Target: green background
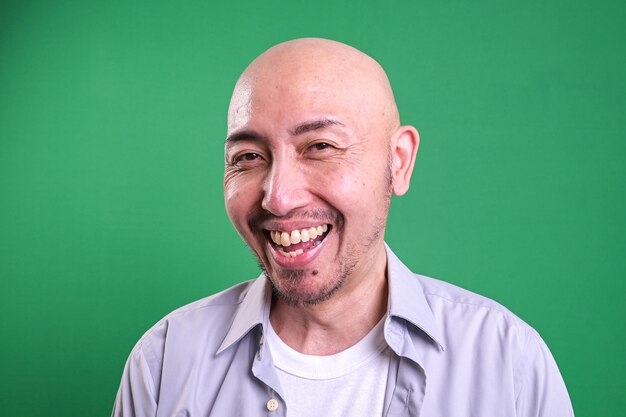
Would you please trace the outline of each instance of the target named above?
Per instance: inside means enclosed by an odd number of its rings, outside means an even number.
[[[386,68],[393,83],[404,123],[418,127],[422,141],[410,194],[393,202],[386,240],[414,271],[443,279],[498,300],[535,327],[547,341],[561,369],[578,416],[613,416],[626,409],[624,348],[626,325],[625,279],[626,69],[626,7],[622,1],[289,1],[181,1],[143,2],[105,1],[0,2],[0,414],[10,416],[88,416],[109,415],[127,354],[144,331],[170,310],[258,274],[256,263],[226,218],[222,196],[223,145],[227,105],[236,78],[250,60],[276,42],[303,36],[321,36],[347,42],[375,57]]]

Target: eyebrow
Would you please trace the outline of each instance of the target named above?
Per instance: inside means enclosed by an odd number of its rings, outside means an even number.
[[[336,125],[345,126],[337,120],[326,118],[321,119],[310,121],[305,122],[295,127],[295,129],[291,130],[290,134],[294,136],[300,135],[308,132],[326,128],[330,126]]]
[[[241,131],[227,136],[225,143],[228,145],[239,141],[246,140],[260,140],[264,139],[263,136],[253,131]]]
[[[310,121],[304,122],[296,126],[294,129],[288,132],[293,136],[297,136],[309,132],[326,128],[333,125],[345,126],[344,124],[336,120],[329,118],[323,118]],[[248,130],[237,132],[227,136],[226,141],[226,145],[235,143],[239,141],[247,140],[258,141],[265,140],[266,138],[256,132]]]

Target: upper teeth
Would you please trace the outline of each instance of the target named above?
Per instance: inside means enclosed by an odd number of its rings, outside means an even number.
[[[290,232],[284,231],[270,231],[272,241],[278,245],[285,247],[302,242],[306,242],[316,238],[324,233],[329,229],[327,223],[316,227],[307,228],[307,229],[294,230]]]

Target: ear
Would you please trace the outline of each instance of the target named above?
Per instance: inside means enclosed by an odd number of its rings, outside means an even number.
[[[419,132],[412,126],[400,126],[396,132],[392,140],[392,154],[393,162],[392,166],[393,188],[394,195],[400,196],[404,194],[408,191],[413,170],[416,156],[419,145]]]

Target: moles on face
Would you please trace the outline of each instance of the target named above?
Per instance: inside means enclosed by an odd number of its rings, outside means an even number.
[[[237,84],[230,107],[228,133],[225,149],[225,201],[228,214],[235,227],[260,262],[281,300],[295,306],[316,304],[327,300],[339,291],[348,291],[368,276],[373,264],[384,257],[383,237],[392,190],[394,166],[388,109],[385,105],[369,104],[366,100],[381,101],[383,89],[362,84],[373,81],[371,74],[359,67],[355,70],[346,61],[339,70],[337,59],[343,59],[343,54],[329,54],[325,49],[283,48],[279,46],[258,58],[244,73]]]

